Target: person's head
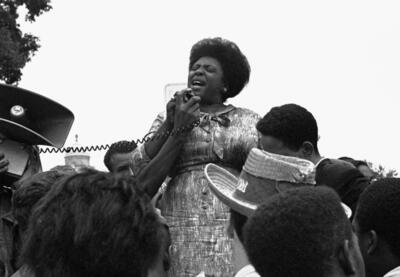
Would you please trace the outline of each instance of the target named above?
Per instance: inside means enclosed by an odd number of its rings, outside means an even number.
[[[237,148],[233,147],[230,154],[225,157],[229,160],[236,158],[235,162],[229,163],[231,167],[229,170],[214,164],[208,164],[205,168],[204,173],[209,182],[209,186],[212,191],[217,197],[221,201],[230,208],[230,219],[228,227],[228,235],[233,238],[236,232],[237,237],[242,244],[243,241],[242,229],[248,218],[258,206],[271,196],[286,190],[302,186],[314,186],[315,182],[314,173],[314,164],[307,160],[279,155],[266,152],[257,148],[252,148],[250,152],[245,151],[244,148]]]
[[[358,161],[357,167],[362,174],[370,180],[373,180],[375,176],[376,178],[376,173],[372,170],[366,162],[362,161]]]
[[[256,128],[261,133],[260,143],[263,150],[277,154],[297,157],[309,160],[315,163],[319,158],[319,153],[317,144],[318,140],[318,128],[317,123],[314,117],[307,109],[295,104],[285,104],[285,105],[274,107],[257,123]]]
[[[22,181],[19,181],[17,188],[13,193],[12,198],[12,212],[16,220],[17,220],[20,231],[24,233],[26,231],[31,213],[34,206],[50,189],[54,184],[60,180],[65,177],[70,176],[76,172],[71,171],[55,170],[51,170],[39,173],[38,173]]]
[[[250,74],[250,66],[246,57],[235,43],[226,39],[217,37],[202,39],[193,45],[190,53],[189,64],[188,86],[193,90],[194,94],[201,97],[201,103],[206,104],[219,104],[225,102],[226,99],[233,97],[240,93],[249,80]]]
[[[330,276],[351,276],[364,277],[364,266],[355,234],[341,204],[339,196],[331,189],[324,187],[303,187],[296,189],[292,189],[274,196],[261,205],[249,219],[244,229],[245,247],[251,262],[261,276],[275,277],[282,276],[288,277],[301,276],[313,277]]]
[[[348,162],[352,164],[366,177],[370,180],[372,180],[376,175],[376,174],[370,167],[366,161],[360,160],[356,160],[352,158],[348,157],[340,157],[339,160],[347,161]]]
[[[8,166],[9,170],[12,166],[14,168],[22,167],[21,174],[0,174],[0,182],[4,185],[13,189],[17,188],[18,184],[22,181],[29,178],[33,175],[42,171],[42,166],[39,154],[39,148],[28,144],[20,143],[20,149],[18,150],[12,148],[7,151],[4,155],[5,159],[11,160],[10,163],[16,163],[14,164],[9,164]],[[0,132],[0,141],[5,138]],[[13,157],[7,156],[12,155]]]
[[[356,232],[359,238],[360,248],[365,261],[366,271],[368,277],[382,276],[395,267],[400,266],[400,178],[384,178],[376,181],[369,185],[360,196],[357,209],[353,221]]]
[[[131,174],[130,164],[131,158],[132,153],[137,147],[136,143],[127,141],[118,141],[120,142],[113,143],[107,151],[104,157],[104,163],[108,170],[113,173],[122,173]]]
[[[22,253],[22,261],[37,276],[72,276],[76,277],[91,276],[118,276],[123,277],[142,276],[164,276],[166,267],[168,267],[168,251],[170,240],[168,229],[156,212],[150,202],[150,198],[143,192],[136,189],[135,179],[92,170],[71,176],[55,184],[50,190],[39,202],[32,213],[27,236]]]

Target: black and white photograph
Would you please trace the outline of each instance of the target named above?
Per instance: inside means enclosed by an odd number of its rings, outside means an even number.
[[[400,133],[397,122],[400,118],[400,2],[395,0],[306,1],[180,0],[120,1],[0,0],[0,277],[375,277],[400,277]]]

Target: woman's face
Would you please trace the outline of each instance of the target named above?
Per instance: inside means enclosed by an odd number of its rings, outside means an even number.
[[[192,66],[189,70],[188,81],[188,87],[191,88],[194,94],[201,97],[201,104],[217,104],[223,102],[222,98],[222,94],[224,89],[223,72],[222,67],[220,63],[217,59],[210,57],[205,56],[198,59]]]

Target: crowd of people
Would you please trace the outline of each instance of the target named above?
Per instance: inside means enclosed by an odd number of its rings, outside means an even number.
[[[305,277],[353,276],[358,277],[400,277],[400,178],[377,178],[365,162],[348,157],[334,158],[324,157],[318,147],[318,124],[312,113],[298,104],[287,104],[275,107],[262,117],[250,110],[226,104],[226,100],[239,94],[248,83],[251,70],[246,57],[234,42],[221,38],[206,38],[194,44],[189,56],[188,88],[177,92],[168,103],[165,110],[157,115],[143,144],[121,141],[112,144],[103,158],[109,173],[91,169],[76,171],[58,167],[42,172],[38,165],[11,184],[7,178],[8,158],[0,152],[1,211],[0,226],[0,276],[26,277],[75,276],[127,276],[149,277],[168,276]]]

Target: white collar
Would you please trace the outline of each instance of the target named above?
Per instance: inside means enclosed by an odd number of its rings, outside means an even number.
[[[400,276],[400,266],[399,266],[395,268],[390,271],[383,276],[384,277],[396,277]]]

